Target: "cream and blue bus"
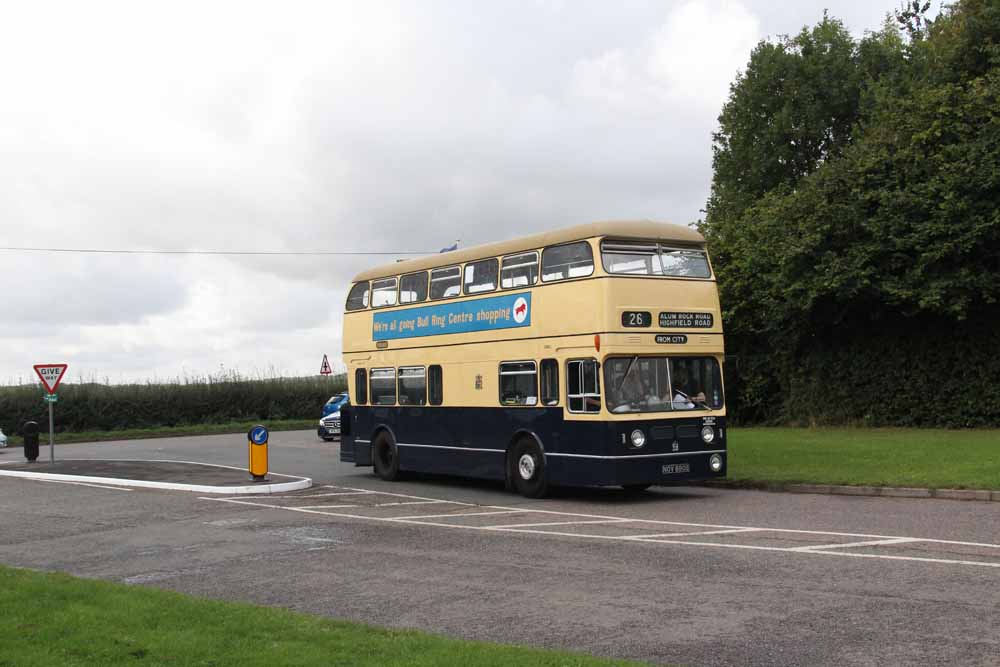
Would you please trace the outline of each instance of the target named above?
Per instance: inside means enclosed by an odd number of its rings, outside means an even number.
[[[722,367],[724,344],[717,287],[702,235],[688,227],[645,221],[593,223],[381,266],[354,277],[344,311],[343,357],[348,369],[350,408],[342,411],[341,460],[373,468],[381,479],[394,480],[407,471],[496,479],[528,497],[542,497],[550,486],[619,486],[637,492],[651,485],[723,477],[726,473],[726,431]]]

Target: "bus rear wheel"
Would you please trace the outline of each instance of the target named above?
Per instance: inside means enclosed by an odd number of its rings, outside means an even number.
[[[545,496],[548,489],[545,467],[544,456],[537,443],[530,439],[520,439],[512,448],[509,461],[510,469],[509,475],[513,482],[513,486],[521,495],[531,498],[540,498]]]
[[[373,446],[373,459],[374,469],[377,476],[386,481],[396,481],[399,477],[399,464],[398,451],[396,445],[388,435],[383,432],[375,439]]]

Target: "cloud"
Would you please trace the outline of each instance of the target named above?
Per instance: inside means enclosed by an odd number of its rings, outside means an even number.
[[[821,3],[720,0],[601,2],[390,2],[177,2],[159,5],[121,1],[20,3],[8,8],[0,25],[0,71],[4,85],[0,127],[0,245],[163,249],[433,251],[460,238],[464,246],[601,218],[649,217],[687,223],[699,218],[710,184],[710,135],[730,81],[760,37],[795,30],[822,17]],[[0,252],[0,382],[50,354],[63,357],[79,371],[117,379],[173,376],[233,367],[313,374],[323,353],[338,356],[341,306],[352,274],[394,257],[228,257],[15,255]],[[848,24],[875,27],[884,10],[855,0],[842,4]]]

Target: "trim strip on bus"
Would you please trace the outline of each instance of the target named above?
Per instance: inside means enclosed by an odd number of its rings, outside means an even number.
[[[706,451],[686,452],[680,452],[653,454],[610,456],[546,452],[544,456],[581,458],[592,459],[610,460],[631,459],[669,457],[686,456],[707,454],[726,453],[726,450],[704,450]]]
[[[505,450],[496,449],[478,448],[465,447],[445,446],[421,444],[405,443],[397,443],[397,447],[400,446],[424,448],[432,448],[454,450],[499,453],[505,453]]]
[[[428,345],[415,345],[404,347],[385,348],[381,349],[375,348],[353,351],[345,354],[381,353],[388,351],[416,350],[443,347],[510,342],[519,342],[554,338],[587,337],[595,335],[626,334],[637,335],[631,332],[618,330],[614,331],[584,332],[580,333],[547,335],[516,338],[500,338],[478,341],[441,343]],[[725,332],[698,331],[699,335],[723,336]],[[393,339],[397,341],[410,341],[422,338],[430,338],[430,336],[421,336],[419,337]],[[661,330],[656,333],[668,335],[676,334],[677,328],[671,331]],[[698,330],[686,329],[679,329],[693,336],[691,332]],[[439,335],[463,335],[460,333],[452,334],[436,334]],[[648,334],[652,334],[654,330],[650,330]],[[591,347],[587,345],[582,347]]]
[[[608,460],[633,459],[667,457],[685,456],[720,453],[724,454],[727,450],[704,450],[706,451],[665,453],[610,456],[545,452],[544,456],[565,457]],[[398,447],[403,446],[407,447],[430,448],[476,452],[506,453],[505,450],[495,449],[447,446],[407,443],[396,443]],[[356,440],[360,442],[369,442],[367,441]]]

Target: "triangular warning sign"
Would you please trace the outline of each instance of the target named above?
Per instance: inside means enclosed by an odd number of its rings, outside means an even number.
[[[321,366],[320,373],[322,375],[328,375],[332,374],[332,370],[330,365],[326,354],[324,354]]]
[[[55,393],[61,380],[64,377],[68,364],[38,364],[33,366],[43,385],[49,394]]]

